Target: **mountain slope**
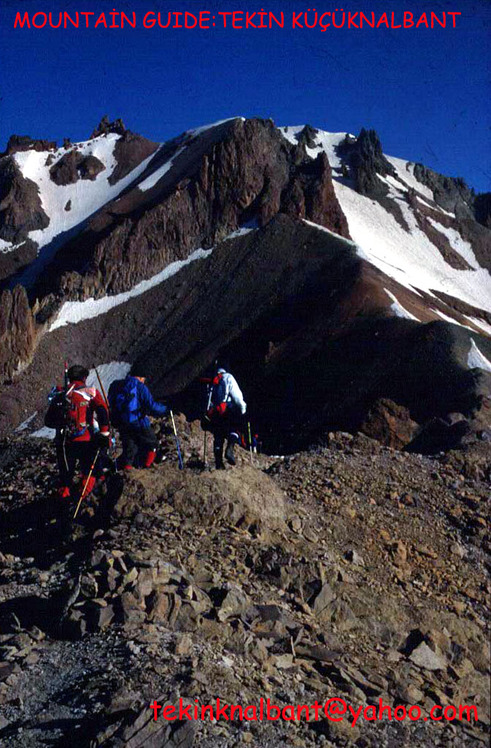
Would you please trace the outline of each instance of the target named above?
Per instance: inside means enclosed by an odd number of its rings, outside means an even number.
[[[42,392],[56,377],[63,359],[100,363],[146,359],[158,392],[180,394],[181,406],[192,412],[193,379],[219,351],[226,350],[249,392],[250,409],[265,431],[274,422],[278,444],[309,439],[331,427],[358,428],[377,399],[389,397],[409,408],[418,423],[459,410],[482,428],[488,415],[491,315],[490,230],[475,220],[474,195],[461,183],[384,155],[376,134],[363,130],[358,137],[326,133],[310,127],[276,128],[271,121],[235,119],[189,132],[160,146],[106,123],[105,132],[76,147],[52,151],[52,164],[43,144],[3,157],[23,166],[23,178],[38,186],[41,206],[50,223],[43,229],[31,230],[32,209],[27,210],[22,231],[25,243],[38,244],[38,256],[19,273],[6,272],[0,309],[1,364],[5,383],[0,427],[5,430],[42,408]],[[2,257],[15,256],[21,247],[4,239]],[[78,201],[71,218],[64,216],[68,194]],[[21,278],[25,287],[8,291]]]

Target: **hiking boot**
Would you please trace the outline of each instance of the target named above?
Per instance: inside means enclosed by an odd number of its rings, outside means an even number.
[[[225,453],[225,457],[227,461],[230,465],[236,465],[236,461],[234,455],[234,443],[228,443]]]

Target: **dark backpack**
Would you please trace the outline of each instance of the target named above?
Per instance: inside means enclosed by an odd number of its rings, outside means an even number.
[[[78,389],[70,387],[66,393],[64,390],[57,391],[51,399],[50,406],[45,418],[45,425],[52,428],[63,430],[69,438],[76,439],[84,435],[88,428],[88,423],[87,414],[91,399],[91,392],[85,388]]]
[[[134,425],[139,423],[140,419],[140,408],[137,382],[133,379],[126,379],[115,382],[111,385],[109,393],[109,402],[111,413],[111,419],[114,425]]]

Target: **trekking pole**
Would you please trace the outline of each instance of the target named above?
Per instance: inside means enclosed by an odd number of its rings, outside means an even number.
[[[251,425],[249,420],[248,423],[248,432],[249,448],[250,452],[251,464],[253,464],[253,455],[252,446],[251,429]]]
[[[101,449],[98,449],[95,456],[82,492],[74,514],[73,519],[75,519],[78,513],[82,501],[85,497],[86,490],[99,455]]]
[[[207,450],[208,434],[207,430],[204,430],[204,444],[203,457],[204,467],[206,470],[207,464]],[[210,408],[211,404],[212,392],[213,392],[212,387],[208,384],[208,399],[207,403],[206,414],[207,414]]]
[[[94,364],[93,366],[94,370],[96,374],[99,385],[103,396],[109,413],[109,403],[104,386],[103,384],[97,368]]]
[[[179,469],[183,470],[184,466],[178,436],[172,409],[171,408],[170,412],[172,423],[176,444],[178,457]]]

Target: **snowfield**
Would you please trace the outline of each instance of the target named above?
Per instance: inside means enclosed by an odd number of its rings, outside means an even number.
[[[53,151],[40,152],[32,150],[15,153],[14,158],[24,177],[33,181],[38,187],[42,206],[49,219],[49,225],[44,229],[29,232],[29,238],[37,243],[40,250],[59,235],[74,228],[110,201],[114,199],[134,180],[142,173],[154,155],[150,156],[125,177],[112,186],[108,181],[117,164],[114,154],[115,145],[121,136],[113,133],[73,145],[82,156],[93,155],[104,164],[105,170],[101,171],[93,181],[89,179],[79,179],[76,183],[63,186],[56,185],[50,177],[50,168],[69,152],[63,148]],[[50,155],[54,161],[47,166],[46,161]],[[71,210],[64,209],[70,200]],[[15,249],[12,244],[9,249]]]
[[[471,345],[468,357],[467,363],[469,368],[480,368],[486,371],[491,372],[491,363],[482,353],[474,341],[475,340],[471,340]]]
[[[469,264],[471,269],[459,270],[451,267],[419,226],[412,209],[406,201],[406,192],[411,189],[416,190],[420,201],[432,207],[434,211],[451,215],[434,204],[432,191],[420,183],[414,176],[414,164],[399,158],[386,157],[396,171],[398,179],[390,176],[381,179],[389,186],[389,196],[399,208],[408,226],[409,232],[377,201],[357,193],[342,174],[342,164],[336,150],[348,133],[318,131],[313,148],[306,147],[307,154],[312,158],[325,151],[331,165],[335,192],[348,223],[350,233],[359,256],[414,293],[424,292],[435,297],[435,291],[447,294],[478,308],[491,312],[491,274],[479,265],[471,246],[455,229],[447,228],[432,218],[428,219],[433,227],[446,237],[455,251]],[[51,179],[46,161],[49,155],[55,164],[68,152],[63,148],[50,152],[27,151],[15,153],[14,158],[24,176],[37,184],[43,208],[50,220],[47,229],[29,232],[29,237],[39,245],[39,258],[23,271],[20,282],[29,285],[57,249],[65,233],[75,229],[135,181],[142,192],[151,189],[169,171],[186,146],[181,148],[164,164],[138,183],[139,178],[155,154],[151,155],[116,185],[111,186],[108,181],[116,166],[114,148],[121,135],[111,133],[73,145],[82,156],[93,155],[106,166],[93,181],[80,179],[74,184],[59,187]],[[82,302],[65,302],[50,330],[102,314],[168,279],[188,263],[206,257],[212,250],[197,248],[186,260],[172,263],[154,276],[141,282],[127,292],[98,299],[92,298]],[[304,128],[300,126],[278,128],[289,143],[296,144],[298,135]],[[394,314],[416,320],[387,290]],[[207,130],[231,120],[221,120],[186,132],[194,139]],[[467,318],[489,336],[491,326],[477,317]],[[16,246],[0,240],[0,252],[12,251]],[[453,319],[434,309],[439,317],[460,324]],[[70,201],[71,210],[65,209]]]
[[[410,230],[406,231],[380,203],[368,197],[358,194],[341,175],[341,163],[335,149],[346,138],[346,133],[330,133],[319,131],[316,140],[316,148],[306,148],[308,155],[314,158],[323,150],[327,155],[332,168],[335,193],[348,222],[350,234],[358,248],[359,255],[402,285],[414,292],[420,290],[432,295],[434,291],[442,292],[486,311],[491,312],[491,276],[487,270],[479,266],[469,244],[455,231],[436,224],[436,228],[447,236],[452,246],[471,266],[472,270],[457,270],[446,263],[440,252],[419,227],[413,212],[403,196],[407,189],[413,187],[428,200],[434,199],[431,191],[414,178],[414,164],[397,158],[386,157],[396,170],[398,175],[405,183],[406,187],[393,178],[381,178],[390,188],[389,195],[399,206]],[[278,128],[283,135],[290,143],[297,143],[296,136],[304,126]]]

